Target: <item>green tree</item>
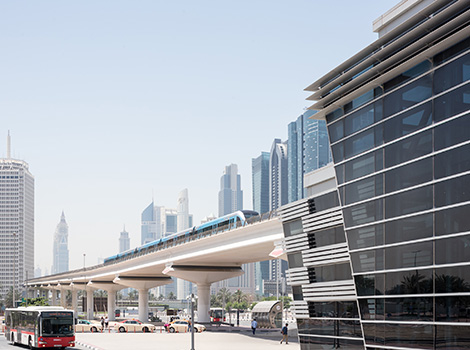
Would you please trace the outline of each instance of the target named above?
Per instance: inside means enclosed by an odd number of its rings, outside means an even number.
[[[177,300],[177,297],[173,294],[175,293],[171,292],[168,294],[168,299],[171,300]]]
[[[138,294],[137,290],[133,289],[131,289],[128,294],[129,301],[130,300],[137,300],[138,298]]]
[[[5,306],[8,307],[13,307],[13,300],[12,295],[13,297],[13,287],[10,287],[10,288],[5,297]],[[19,291],[15,290],[15,300],[19,300],[21,297]]]
[[[217,307],[222,307],[222,306],[219,300],[218,300],[216,295],[212,294],[210,297],[210,307],[216,308]]]
[[[217,294],[217,299],[220,303],[221,306],[225,311],[227,303],[230,303],[232,295],[230,291],[226,288],[224,287],[219,290]]]
[[[27,298],[24,303],[23,301],[20,305],[21,306],[49,306],[48,300],[45,298],[38,297],[36,298]]]

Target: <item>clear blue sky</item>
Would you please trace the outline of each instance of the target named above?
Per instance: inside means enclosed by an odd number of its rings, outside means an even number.
[[[304,88],[376,39],[378,34],[372,32],[372,21],[396,4],[399,0],[335,0],[329,1],[311,0],[275,1],[270,0],[192,1],[186,0],[164,1],[155,0],[61,1],[4,1],[0,3],[0,156],[6,156],[6,131],[12,132],[12,156],[28,162],[35,179],[35,206],[36,266],[51,270],[53,233],[64,209],[69,227],[70,268],[80,268],[83,264],[83,253],[87,254],[87,266],[117,252],[119,235],[124,223],[131,236],[131,247],[140,244],[140,214],[151,201],[153,192],[156,204],[174,208],[180,190],[188,187],[191,212],[197,222],[210,213],[217,214],[217,199],[220,179],[225,165],[237,163],[241,174],[245,208],[251,208],[251,159],[270,149],[273,138],[287,138],[287,124],[297,118],[310,103]]]

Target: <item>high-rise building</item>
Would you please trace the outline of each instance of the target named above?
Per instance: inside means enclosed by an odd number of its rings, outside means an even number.
[[[270,154],[269,171],[269,210],[274,210],[288,202],[288,187],[287,146],[286,142],[282,143],[280,139],[275,139],[272,145]]]
[[[0,159],[0,204],[1,208],[0,221],[0,272],[0,290],[1,296],[4,296],[13,285],[16,291],[20,291],[25,280],[34,276],[34,176],[30,173],[28,164],[21,160],[12,159],[10,155],[10,135],[8,135],[6,158]]]
[[[184,189],[179,193],[178,197],[177,206],[177,230],[178,232],[190,227],[189,218],[189,204],[188,189]]]
[[[296,121],[292,122],[288,125],[288,134],[287,149],[288,155],[287,159],[288,167],[288,202],[292,202],[304,198],[305,194],[304,189],[304,175],[323,166],[331,162],[331,155],[325,121],[309,119],[316,112],[309,110],[298,117]]]
[[[192,220],[190,220],[189,209],[189,202],[188,189],[184,189],[178,194],[177,209],[177,232],[184,230],[188,228],[192,225]],[[181,279],[177,279],[177,292],[176,294],[178,299],[186,299],[188,295],[190,295],[192,291],[192,283],[188,281]],[[169,294],[168,290],[165,292]]]
[[[270,152],[262,152],[260,156],[252,159],[252,190],[253,210],[261,214],[269,211],[269,168]]]
[[[68,238],[68,225],[65,219],[64,213],[62,210],[61,218],[59,223],[56,228],[54,236],[53,251],[53,261],[52,272],[53,274],[58,273],[65,272],[69,270],[69,261]]]
[[[261,214],[268,212],[270,207],[269,203],[270,185],[270,174],[269,170],[270,154],[269,152],[262,152],[260,156],[252,159],[252,188],[253,210]],[[255,293],[259,295],[264,295],[263,286],[263,280],[269,280],[269,271],[270,261],[263,261],[254,263],[254,285]]]
[[[141,215],[141,244],[145,244],[157,239],[157,230],[158,224],[157,226],[155,211],[154,202],[152,201],[144,210]]]
[[[238,167],[235,163],[225,167],[224,173],[221,178],[219,196],[219,217],[224,215],[229,214],[238,210],[242,210],[243,206],[243,192],[241,189],[241,177],[238,173]]]
[[[327,331],[316,324],[331,324],[329,320],[315,320],[315,325],[299,328],[301,349],[318,349],[330,346],[352,349],[469,349],[470,271],[470,190],[470,3],[466,1],[404,0],[373,23],[380,38],[306,88],[314,94],[309,99],[317,101],[311,108],[319,111],[313,117],[326,120],[331,145],[348,250],[359,307],[351,321]],[[363,339],[358,332],[353,345],[351,337],[353,324],[363,331]],[[308,306],[318,313],[327,310],[324,303]],[[329,335],[341,335],[334,344]]]
[[[119,244],[119,251],[120,253],[126,251],[130,249],[130,241],[129,234],[125,229],[125,225],[123,229],[124,230],[120,233]]]

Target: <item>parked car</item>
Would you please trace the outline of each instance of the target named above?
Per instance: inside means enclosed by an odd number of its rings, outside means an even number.
[[[156,328],[156,326],[151,324],[146,323],[142,323],[141,321],[134,319],[130,320],[127,320],[120,322],[115,323],[114,328],[114,330],[121,332],[154,332]]]
[[[102,331],[102,327],[100,323],[88,321],[89,320],[83,320],[79,319],[77,324],[75,326],[75,332],[100,332]]]
[[[189,321],[187,320],[177,320],[170,322],[170,323],[167,327],[169,332],[171,333],[175,333],[176,332],[181,333],[188,332],[189,330]],[[197,324],[194,324],[194,328],[195,332],[202,332],[206,330],[206,326],[199,324],[195,323]]]

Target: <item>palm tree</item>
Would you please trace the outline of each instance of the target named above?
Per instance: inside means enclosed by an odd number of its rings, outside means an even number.
[[[237,311],[237,326],[239,326],[239,310],[242,309],[246,309],[248,306],[247,299],[248,301],[247,295],[244,293],[239,289],[233,294],[232,298],[233,302],[233,306]]]
[[[173,292],[170,292],[168,296],[168,299],[171,300],[176,300],[177,298],[174,294]]]

